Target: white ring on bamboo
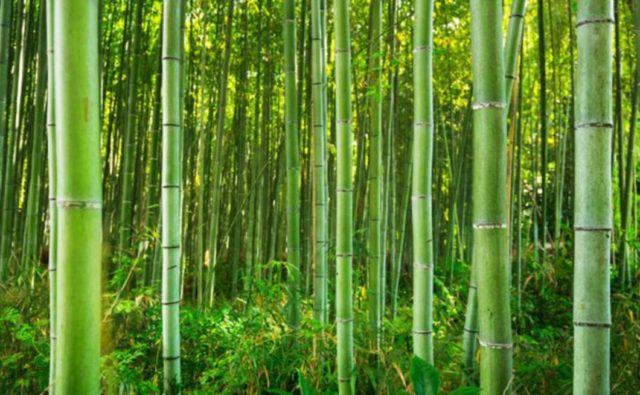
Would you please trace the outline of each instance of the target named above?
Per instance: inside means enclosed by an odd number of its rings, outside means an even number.
[[[504,223],[474,223],[473,226],[474,229],[482,230],[487,229],[506,229],[508,224]]]
[[[414,55],[416,53],[425,52],[430,50],[433,48],[429,45],[422,45],[414,47],[413,51]]]
[[[487,102],[474,103],[472,106],[473,111],[474,110],[489,109],[503,109],[505,108],[505,104],[504,102],[492,101]]]
[[[102,209],[102,201],[89,201],[75,200],[71,200],[57,199],[56,202],[57,206],[61,208],[78,209]]]
[[[513,343],[503,343],[491,342],[483,340],[479,337],[477,337],[480,346],[493,349],[500,350],[512,349],[513,347]]]

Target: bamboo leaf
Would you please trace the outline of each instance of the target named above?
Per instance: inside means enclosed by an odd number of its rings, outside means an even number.
[[[411,380],[413,384],[416,395],[437,395],[439,390],[440,380],[438,371],[430,364],[418,357],[414,357],[412,361],[410,373]]]

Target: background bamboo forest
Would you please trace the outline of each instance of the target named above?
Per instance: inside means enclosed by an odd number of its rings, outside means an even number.
[[[349,0],[0,0],[0,394],[224,394],[569,394],[637,394],[640,390],[639,144],[636,137],[640,79],[640,0]]]

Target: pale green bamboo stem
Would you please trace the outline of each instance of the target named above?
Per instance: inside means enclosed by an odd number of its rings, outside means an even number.
[[[515,73],[522,40],[524,25],[524,21],[527,5],[527,0],[513,0],[511,10],[504,50],[505,73],[506,89],[505,89],[507,108],[510,106],[513,90],[513,85],[516,78]],[[508,117],[508,111],[505,111],[505,116]]]
[[[515,71],[518,61],[523,34],[524,17],[526,12],[527,0],[513,0],[505,44],[503,54],[505,65],[505,98],[506,108],[508,109],[511,103],[511,98],[513,91],[513,84],[516,78]],[[470,326],[466,326],[463,335],[463,351],[465,368],[468,373],[474,369],[473,364],[469,365],[474,360],[466,357],[475,353],[478,328],[478,319],[468,321]],[[477,309],[477,291],[470,289],[469,294],[474,293],[476,298],[468,298],[466,315],[467,319],[476,313],[468,310]],[[504,117],[508,118],[509,111],[504,111]]]
[[[312,93],[313,97],[312,106],[313,143],[314,157],[314,178],[313,182],[314,200],[315,271],[314,278],[314,318],[324,324],[328,322],[327,275],[327,263],[328,235],[327,229],[328,223],[327,176],[327,168],[326,103],[326,94],[324,77],[325,61],[325,55],[323,50],[324,34],[322,27],[321,0],[311,0],[312,48]]]
[[[57,255],[57,336],[55,387],[58,394],[100,394],[100,323],[102,224],[102,192],[100,146],[100,103],[98,37],[98,3],[84,0],[59,0],[54,3],[54,67],[56,136]]]
[[[296,69],[296,61],[295,0],[285,0],[283,20],[284,48],[285,98],[285,134],[287,177],[287,245],[288,267],[289,313],[288,322],[291,327],[297,328],[300,320],[299,303],[300,269],[300,170],[298,140],[298,115]]]
[[[336,184],[337,206],[336,241],[336,310],[337,334],[337,370],[340,395],[349,395],[355,393],[355,384],[353,348],[353,324],[354,326],[352,271],[353,249],[353,209],[352,144],[353,138],[351,130],[351,74],[349,0],[338,0],[334,3],[335,11],[335,70],[337,145],[337,175]]]
[[[181,0],[165,0],[163,4],[162,87],[162,121],[163,125],[162,146],[162,195],[161,199],[162,217],[162,313],[163,320],[162,335],[164,370],[164,394],[177,394],[181,393],[180,348],[180,286],[181,240],[181,205],[182,171],[181,165],[182,113],[181,85],[182,61]]]
[[[48,68],[47,105],[47,138],[48,160],[49,214],[49,288],[50,340],[49,385],[49,394],[54,395],[56,391],[55,381],[57,345],[57,263],[57,209],[56,200],[57,180],[56,159],[55,96],[54,51],[54,0],[46,0],[47,34],[47,64]]]
[[[510,394],[512,387],[512,348],[509,281],[509,256],[507,242],[506,203],[506,117],[504,65],[502,47],[502,2],[498,0],[471,0],[472,73],[474,86],[473,185],[473,263],[478,285],[479,344],[481,349],[480,376],[480,385],[484,394],[497,395]]]
[[[381,0],[371,0],[371,14],[370,21],[371,25],[370,64],[370,90],[373,94],[369,99],[369,121],[370,125],[369,140],[369,167],[368,172],[369,184],[367,253],[368,257],[368,285],[367,290],[369,321],[371,335],[375,337],[372,342],[374,350],[380,350],[382,323],[381,305],[382,289],[382,267],[383,263],[381,229],[383,216],[382,207],[382,193],[384,173],[382,162],[382,94],[381,78],[382,58],[380,53],[382,46],[382,7]]]
[[[610,304],[610,271],[612,223],[612,194],[611,161],[613,121],[612,106],[612,27],[614,21],[612,0],[585,0],[578,3],[576,26],[577,46],[575,145],[574,270],[574,380],[573,391],[574,395],[609,394],[611,309]]]
[[[433,293],[433,267],[434,263],[432,217],[432,172],[434,127],[433,106],[432,53],[433,0],[415,0],[415,22],[413,46],[414,90],[414,119],[412,193],[413,257],[413,351],[416,356],[433,365],[433,313],[432,309]]]

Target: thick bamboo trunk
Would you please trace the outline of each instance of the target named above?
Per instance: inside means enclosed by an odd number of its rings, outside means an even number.
[[[49,283],[50,346],[49,381],[49,394],[54,395],[56,391],[55,379],[56,369],[57,339],[57,236],[58,232],[57,225],[57,216],[56,193],[57,189],[56,150],[55,104],[54,43],[54,0],[46,0],[47,58],[48,73],[47,96],[47,145],[49,202],[48,206],[49,210]]]
[[[507,120],[509,112],[508,110],[511,103],[511,98],[513,91],[513,84],[516,78],[516,74],[515,69],[517,65],[522,41],[524,25],[524,18],[526,11],[527,0],[513,0],[507,33],[506,41],[503,52],[505,72],[505,97],[506,109],[503,115]],[[467,356],[474,355],[477,343],[476,339],[478,331],[478,319],[470,320],[470,316],[477,314],[473,310],[477,309],[477,293],[474,288],[470,288],[469,292],[476,295],[474,298],[468,298],[468,303],[466,309],[466,320],[471,326],[466,326],[463,335],[463,350],[465,370],[470,373],[474,368],[473,363],[475,361]],[[470,285],[476,282],[472,279]],[[472,273],[474,269],[472,266]]]
[[[415,0],[415,22],[413,47],[414,87],[414,121],[412,191],[413,260],[413,351],[416,356],[433,365],[433,313],[432,309],[433,293],[433,268],[434,264],[432,210],[432,173],[434,130],[432,73],[432,50],[433,2],[429,0]]]
[[[507,244],[506,201],[506,148],[505,85],[502,46],[502,3],[498,0],[471,0],[472,70],[474,88],[473,185],[473,263],[478,285],[479,344],[481,348],[480,365],[480,383],[483,393],[500,395],[512,392],[512,349],[509,280],[509,256]]]
[[[162,195],[161,199],[162,215],[162,301],[163,331],[162,335],[164,370],[164,394],[176,394],[181,392],[180,351],[180,329],[179,324],[181,251],[181,205],[182,171],[181,165],[182,105],[181,93],[182,45],[183,38],[181,30],[181,0],[165,0],[163,6],[163,34],[162,59],[163,63],[162,86],[162,120],[163,125],[162,148]]]
[[[367,291],[370,334],[374,350],[379,350],[381,341],[382,323],[381,299],[382,295],[382,267],[383,263],[381,229],[383,217],[382,204],[382,193],[384,174],[382,162],[382,90],[381,79],[382,57],[380,53],[382,46],[382,7],[381,0],[371,0],[371,38],[369,68],[370,66],[369,90],[372,94],[369,98],[369,165],[368,178],[369,182],[368,197],[368,235],[367,246],[368,268],[368,284]]]
[[[298,145],[298,105],[296,73],[296,63],[295,0],[284,0],[284,24],[283,28],[284,40],[285,104],[285,137],[287,174],[286,178],[287,188],[287,244],[288,272],[287,276],[289,295],[289,310],[288,322],[291,327],[297,328],[300,320],[299,303],[300,269],[300,169]]]
[[[335,78],[336,84],[337,166],[336,192],[337,196],[336,245],[336,311],[337,333],[337,370],[340,395],[349,395],[354,393],[355,389],[353,346],[353,325],[354,325],[352,272],[353,248],[353,209],[352,144],[353,138],[351,130],[351,67],[350,44],[349,0],[336,0],[335,5]]]
[[[81,0],[59,0],[54,3],[54,82],[55,88],[56,150],[57,247],[56,256],[58,273],[57,326],[58,345],[56,357],[55,385],[57,394],[100,394],[100,324],[102,225],[102,188],[100,150],[99,107],[98,3]]]
[[[610,342],[611,311],[610,306],[610,253],[612,229],[612,194],[611,159],[613,123],[612,103],[612,27],[614,21],[612,0],[585,0],[578,3],[578,13],[576,23],[577,45],[578,50],[576,80],[575,146],[574,271],[574,384],[573,391],[575,395],[609,394]]]
[[[327,120],[326,107],[326,93],[324,77],[325,64],[324,43],[324,34],[321,11],[321,0],[311,0],[312,48],[312,117],[314,164],[313,174],[314,212],[314,236],[315,240],[314,253],[314,317],[323,324],[328,323],[327,275],[327,252],[329,244],[327,227],[328,227],[327,171],[327,145],[326,124]]]

